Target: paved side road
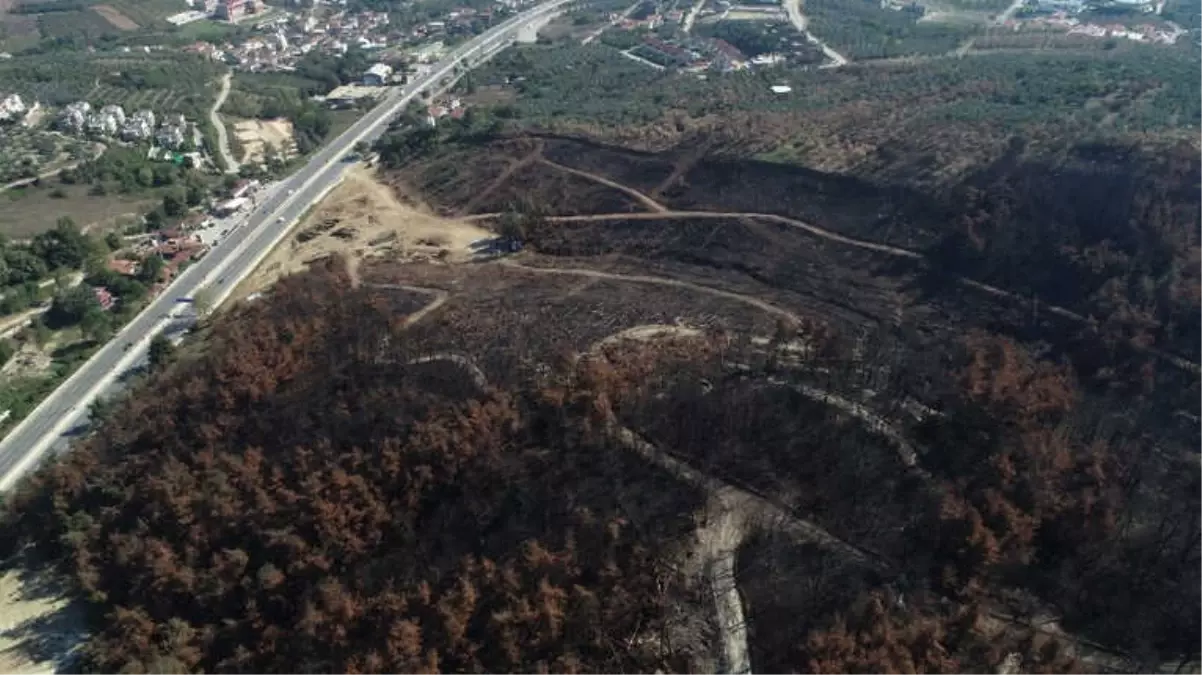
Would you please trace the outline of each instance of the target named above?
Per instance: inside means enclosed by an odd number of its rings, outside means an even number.
[[[305,211],[337,183],[347,166],[343,158],[358,141],[373,141],[384,132],[390,119],[422,91],[437,89],[442,78],[454,77],[456,67],[471,68],[512,43],[518,29],[537,23],[572,0],[552,0],[509,19],[453,51],[426,76],[387,96],[380,104],[316,154],[251,213],[248,225],[239,228],[184,273],[143,311],[0,441],[0,491],[8,490],[63,438],[63,434],[85,420],[88,407],[98,394],[116,383],[120,374],[144,361],[149,339],[170,327],[189,324],[195,319],[188,304],[180,302],[205,287],[213,293],[215,304],[227,298],[240,281],[259,263]]]

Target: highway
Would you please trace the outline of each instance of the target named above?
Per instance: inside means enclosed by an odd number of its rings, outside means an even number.
[[[304,166],[273,189],[249,217],[248,224],[236,229],[187,270],[0,441],[0,493],[9,489],[52,448],[66,443],[64,433],[85,421],[89,405],[125,371],[144,361],[150,339],[164,330],[180,331],[196,320],[191,305],[179,302],[207,288],[215,307],[228,298],[240,281],[249,274],[287,233],[295,221],[337,184],[349,164],[342,160],[358,141],[374,141],[386,130],[390,119],[424,90],[436,91],[443,77],[454,78],[457,64],[468,70],[510,45],[519,29],[535,24],[573,0],[551,0],[512,17],[449,53],[424,76],[385,97],[381,103],[317,153]]]

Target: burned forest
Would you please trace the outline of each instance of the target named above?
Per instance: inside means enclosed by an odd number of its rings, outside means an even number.
[[[1022,148],[938,193],[691,151],[638,152],[581,138],[527,134],[446,140],[433,148],[385,136],[379,181],[423,217],[496,237],[463,253],[445,241],[380,236],[281,279],[256,302],[237,302],[206,323],[196,340],[136,384],[93,435],[27,481],[5,504],[0,542],[50,566],[86,602],[94,628],[81,656],[84,668],[107,672],[1128,672],[1185,666],[1198,659],[1199,607],[1198,159],[1185,149],[1155,158],[1131,148],[1080,147],[1037,158]],[[296,251],[332,234],[308,228]]]

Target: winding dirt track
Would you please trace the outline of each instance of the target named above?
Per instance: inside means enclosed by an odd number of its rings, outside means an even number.
[[[590,180],[622,192],[635,199],[654,212],[669,212],[668,208],[651,197],[640,191],[609,179],[600,175],[559,164],[545,158],[540,158],[540,162],[555,169]]]
[[[541,159],[544,144],[542,139],[535,139],[535,148],[522,158],[513,162],[508,166],[483,190],[478,193],[463,207],[459,211],[460,215],[468,214],[477,207],[479,203],[485,199],[507,182],[514,174]]]
[[[678,287],[732,300],[753,306],[766,312],[793,320],[799,323],[804,323],[799,315],[771,304],[753,296],[726,291],[688,282],[667,278],[643,275],[629,275],[577,268],[547,268],[526,266],[509,259],[502,259],[495,264],[539,274],[563,275],[641,283]]]
[[[419,310],[405,317],[402,324],[402,328],[406,328],[420,321],[426,316],[440,308],[450,298],[450,293],[442,289],[401,284],[364,283],[364,287],[388,290],[399,290],[434,295],[435,299]]]
[[[752,212],[684,211],[670,209],[643,192],[594,173],[572,168],[541,158],[536,160],[546,165],[620,191],[634,198],[651,211],[646,213],[619,213],[563,216],[550,216],[545,219],[551,222],[593,222],[609,220],[646,220],[747,218],[776,223],[802,230],[817,237],[867,250],[917,261],[925,261],[925,256],[917,251],[847,236],[795,219],[774,214]],[[1139,350],[1152,355],[1181,370],[1197,375],[1202,374],[1202,368],[1198,363],[1154,347],[1132,346]],[[994,286],[959,276],[957,280],[961,285],[1016,302],[1030,302],[1027,298]],[[1081,323],[1090,323],[1091,319],[1059,306],[1040,303],[1040,309],[1056,316]],[[465,218],[471,220],[484,220],[496,217],[500,214],[478,214]]]

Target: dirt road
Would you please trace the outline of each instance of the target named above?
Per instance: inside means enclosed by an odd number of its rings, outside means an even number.
[[[654,212],[667,212],[668,208],[645,194],[639,191],[600,175],[559,164],[547,159],[543,158],[538,161],[564,172],[579,176],[620,191],[632,197]]]
[[[228,96],[231,86],[232,72],[226,72],[221,79],[221,89],[210,111],[210,120],[216,131],[218,138],[218,151],[222,158],[226,173],[236,173],[241,166],[234,158],[230,152],[227,131],[225,126],[218,113]]]

